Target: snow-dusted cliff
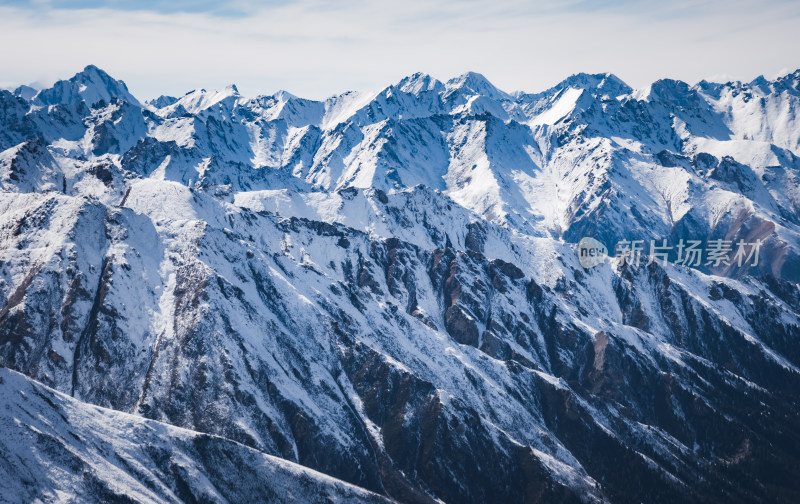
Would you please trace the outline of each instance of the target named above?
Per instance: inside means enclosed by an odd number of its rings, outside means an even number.
[[[443,83],[419,73],[375,93],[346,93],[318,103],[283,92],[249,99],[232,86],[220,92],[199,91],[142,104],[123,85],[93,66],[82,72],[32,96],[0,92],[0,363],[74,398],[68,399],[6,371],[5,395],[32,419],[48,398],[72,413],[34,421],[4,413],[20,444],[35,443],[51,472],[27,484],[18,459],[3,455],[0,469],[18,493],[38,487],[67,492],[86,470],[107,489],[114,457],[100,450],[72,461],[56,456],[63,450],[81,454],[102,442],[121,449],[125,462],[147,470],[122,470],[144,500],[239,499],[225,491],[243,476],[208,473],[210,454],[191,448],[196,439],[210,440],[229,457],[261,458],[241,445],[297,463],[401,502],[706,501],[792,500],[799,497],[800,281],[800,71],[777,80],[691,86],[666,79],[635,91],[612,75],[575,75],[542,94],[505,93],[474,72]],[[615,259],[587,271],[579,265],[574,243],[587,235],[611,245],[622,239],[763,240],[758,265],[689,268],[656,262],[636,267]],[[185,491],[159,461],[130,447],[137,443],[171,449],[194,479]],[[259,463],[282,473],[280,489],[318,479],[262,456]],[[88,403],[195,431],[191,433],[83,404]],[[107,417],[112,424],[96,439],[89,433]],[[156,429],[146,435],[126,429],[128,423]],[[319,483],[337,495],[346,487]]]

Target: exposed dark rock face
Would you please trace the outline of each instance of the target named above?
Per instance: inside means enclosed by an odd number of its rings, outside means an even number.
[[[76,265],[61,271],[60,261],[32,269],[2,313],[3,362],[85,400],[222,436],[319,470],[405,502],[468,501],[570,500],[587,491],[620,502],[676,497],[690,484],[699,500],[714,500],[721,487],[732,501],[779,495],[761,487],[734,485],[740,470],[758,471],[759,479],[790,495],[793,484],[784,471],[771,473],[765,468],[792,460],[799,440],[783,423],[794,417],[799,375],[776,361],[713,311],[730,306],[754,327],[791,315],[795,321],[759,333],[759,340],[796,366],[796,293],[774,284],[748,295],[720,280],[710,284],[702,304],[684,276],[673,278],[657,264],[641,269],[620,266],[603,298],[619,311],[624,330],[591,333],[571,321],[582,310],[592,310],[591,271],[546,288],[511,261],[488,259],[476,251],[426,250],[394,238],[375,241],[349,228],[304,220],[283,220],[245,212],[234,218],[228,232],[193,223],[179,231],[195,238],[177,241],[161,252],[172,269],[163,328],[132,337],[130,320],[142,307],[127,304],[129,292],[159,290],[140,283],[150,268],[130,265],[158,240],[154,230],[133,230],[134,215],[89,204],[65,235],[92,230],[98,243],[85,250],[70,244],[54,252]],[[429,340],[435,334],[447,334],[452,344],[473,348],[470,367],[424,364],[404,346]],[[576,493],[538,454],[547,446],[562,446],[594,482]],[[298,319],[295,292],[280,277],[310,285],[337,272],[352,283],[329,280],[335,297],[318,298],[319,308]],[[255,228],[265,236],[292,236],[293,243],[326,243],[323,250],[338,250],[327,264],[282,250],[278,241],[259,249],[260,238],[244,236]],[[26,221],[46,230],[71,210],[68,201],[48,195]],[[524,449],[518,444],[526,423],[546,433],[542,447]],[[50,299],[68,299],[52,324],[38,322]],[[497,424],[510,411],[521,419],[515,435]],[[81,265],[90,252],[104,259],[93,267]],[[256,339],[242,329],[250,325],[261,328]],[[767,404],[769,419],[751,416]],[[288,383],[302,384],[303,395],[291,392]],[[441,377],[462,383],[452,390]],[[335,428],[325,417],[335,408]],[[215,273],[227,263],[231,274]],[[398,329],[412,339],[397,340]]]

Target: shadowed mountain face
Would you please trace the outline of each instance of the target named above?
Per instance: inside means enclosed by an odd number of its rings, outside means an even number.
[[[0,439],[4,460],[1,502],[45,502],[66,500],[86,502],[221,502],[372,503],[386,503],[390,501],[337,480],[222,438],[185,430],[136,416],[92,406],[68,397],[7,369],[0,369],[0,394],[4,406],[0,412],[3,435]]]
[[[240,487],[241,472],[218,470],[210,461],[279,457],[365,489],[364,492],[272,458],[262,458],[281,475],[280,489],[329,491],[330,499],[378,499],[366,490],[400,502],[794,502],[800,499],[800,70],[776,81],[693,85],[668,80],[634,91],[613,75],[575,75],[542,94],[506,93],[473,72],[443,83],[418,73],[375,93],[346,93],[318,103],[281,92],[247,100],[234,87],[142,103],[96,66],[37,94],[0,92],[0,364],[71,397],[63,396],[8,371],[3,376],[15,409],[6,421],[20,446],[35,446],[44,476],[33,478],[10,450],[0,456],[0,472],[24,501],[29,494],[55,501],[89,473],[99,492],[129,487],[152,501],[243,500],[252,487]],[[754,264],[705,264],[697,268],[615,259],[586,270],[579,263],[575,244],[585,235],[613,248],[620,240],[717,240],[763,243]],[[126,477],[111,486],[107,463],[121,467]],[[114,421],[97,439],[91,433],[106,417]]]

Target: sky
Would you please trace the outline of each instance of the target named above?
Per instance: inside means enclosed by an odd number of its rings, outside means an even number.
[[[44,85],[72,76],[90,63],[125,81],[133,94],[143,100],[164,94],[179,96],[194,88],[221,89],[234,82],[244,95],[271,94],[282,89],[304,97],[318,99],[349,90],[375,91],[419,70],[444,81],[467,71],[481,72],[501,90],[543,91],[575,72],[612,72],[637,89],[665,76],[694,83],[702,79],[720,81],[752,79],[761,74],[769,78],[800,68],[800,0],[674,0],[670,2],[651,0],[496,0],[489,2],[473,0],[341,0],[334,2],[318,0],[175,0],[167,2],[152,0],[0,0],[0,88],[32,83]]]

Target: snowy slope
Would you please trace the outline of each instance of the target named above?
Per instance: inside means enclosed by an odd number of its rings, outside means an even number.
[[[374,93],[346,93],[318,103],[283,92],[254,98],[241,97],[235,87],[140,103],[117,81],[91,67],[31,99],[0,93],[0,363],[80,401],[163,423],[222,438],[291,461],[401,502],[750,501],[794,501],[800,494],[797,484],[800,308],[800,197],[795,112],[800,94],[796,75],[773,81],[695,85],[665,80],[635,91],[610,74],[578,74],[539,94],[505,93],[474,72],[443,83],[419,73]],[[617,239],[764,239],[762,261],[756,268],[686,268],[655,263],[637,268],[616,260],[586,271],[578,264],[574,243],[587,234],[612,246]],[[188,438],[162,426],[169,440],[145,442],[174,444],[186,463],[210,479],[202,455],[185,447]],[[127,434],[107,433],[124,444]]]
[[[0,372],[0,395],[3,405],[0,409],[2,460],[0,464],[0,502],[137,502],[146,503],[177,502],[257,502],[344,503],[389,502],[383,498],[324,475],[221,438],[202,434],[134,416],[82,403],[37,383],[4,367]]]

